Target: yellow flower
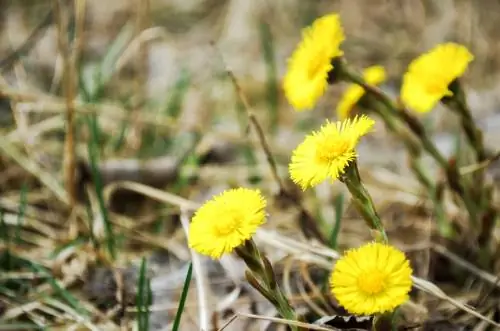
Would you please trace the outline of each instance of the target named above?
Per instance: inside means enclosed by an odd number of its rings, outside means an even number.
[[[356,84],[351,84],[347,89],[339,103],[338,103],[336,111],[339,118],[344,119],[348,116],[351,111],[365,93],[364,89],[360,86]],[[366,83],[370,85],[375,86],[383,82],[386,78],[386,74],[385,69],[381,66],[372,66],[364,70],[363,77]]]
[[[328,74],[333,68],[331,63],[333,58],[341,56],[343,53],[339,48],[341,43],[345,38],[338,14],[331,14],[322,17],[314,21],[312,26],[303,29],[302,35],[302,39],[298,46],[288,61],[288,69],[284,79],[283,86],[285,95],[292,106],[297,110],[301,110],[310,109],[314,107],[317,101],[324,93],[328,84],[327,82]]]
[[[239,246],[252,237],[258,227],[265,222],[265,212],[266,202],[259,190],[243,188],[238,188],[225,191],[211,200],[207,202],[197,210],[191,222],[188,241],[190,247],[201,254],[209,256],[215,259],[220,258],[223,254],[232,252],[234,248]]]
[[[403,83],[401,93],[401,97],[404,104],[415,111],[423,113],[430,111],[443,97],[448,97],[452,95],[449,86],[454,80],[463,75],[469,64],[474,58],[472,54],[464,46],[453,43],[445,43],[437,46],[428,52],[413,60],[403,78]]]
[[[392,311],[398,306],[408,300],[408,294],[412,285],[412,270],[404,253],[389,245],[378,243],[369,243],[357,249],[350,250],[340,259],[336,263],[330,279],[330,284],[333,293],[341,305],[352,314],[367,315]]]
[[[328,121],[322,126],[320,130],[307,136],[303,142],[294,150],[289,167],[289,172],[292,180],[304,190],[309,187],[315,186],[324,180],[328,178],[335,180],[342,174],[350,162],[356,158],[355,148],[360,138],[371,130],[375,122],[364,114],[353,118],[333,123]]]

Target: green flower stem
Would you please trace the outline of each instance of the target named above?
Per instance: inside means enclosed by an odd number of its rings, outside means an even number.
[[[453,93],[452,97],[443,100],[446,105],[460,116],[462,128],[471,146],[475,151],[478,165],[488,160],[488,154],[485,147],[482,132],[477,126],[474,120],[466,99],[465,93],[458,79],[450,84],[450,89]],[[481,213],[480,219],[481,229],[478,239],[479,245],[487,251],[490,243],[491,238],[498,214],[498,210],[491,202],[493,199],[493,191],[490,186],[485,186],[485,167],[477,170],[473,176],[473,186],[469,189],[474,193],[475,199]]]
[[[481,228],[478,240],[479,245],[486,250],[489,250],[491,239],[494,233],[494,229],[497,223],[498,212],[491,199],[484,208],[485,210],[481,217]],[[485,197],[493,198],[493,193],[494,189],[492,185],[487,185],[483,190]]]
[[[373,99],[368,99],[365,108],[374,112],[381,117],[385,125],[390,132],[400,137],[411,155],[410,162],[411,169],[415,172],[416,176],[423,186],[430,190],[434,186],[431,180],[424,170],[421,164],[421,155],[422,149],[418,142],[397,124],[390,112],[380,103]]]
[[[462,200],[469,214],[469,216],[472,222],[477,223],[477,207],[472,198],[468,190],[466,190],[463,186],[459,172],[456,166],[456,164],[448,162],[437,149],[432,141],[431,141],[421,123],[404,109],[400,109],[394,108],[394,113],[400,117],[410,128],[419,139],[423,147],[434,159],[444,171],[449,186]]]
[[[377,239],[387,244],[388,238],[383,226],[382,222],[375,208],[372,198],[362,183],[359,173],[356,161],[352,161],[347,167],[340,179],[346,186],[351,194],[355,205],[357,209],[361,214],[369,228],[377,232]]]
[[[390,110],[390,114],[395,116],[405,123],[417,138],[418,137],[422,146],[435,160],[445,172],[448,184],[453,191],[461,198],[469,214],[470,220],[477,225],[477,206],[471,197],[469,192],[463,188],[459,172],[455,165],[448,162],[437,149],[426,132],[422,124],[402,107],[397,106],[385,93],[378,88],[370,85],[366,83],[360,74],[349,68],[346,61],[337,61],[339,77],[343,80],[348,81],[359,85],[364,88],[366,92],[374,97],[384,105],[387,110]]]
[[[397,315],[396,310],[394,311],[375,315],[372,323],[372,327],[374,331],[396,330],[395,320]]]
[[[465,134],[470,144],[476,152],[477,162],[480,163],[487,159],[487,155],[483,140],[482,132],[475,124],[470,110],[468,106],[465,94],[458,80],[456,80],[450,84],[450,88],[453,93],[453,97],[445,98],[443,103],[448,106],[451,110],[456,112],[461,117],[461,124]]]
[[[437,187],[433,183],[431,179],[425,171],[421,161],[421,157],[422,149],[419,143],[396,123],[394,116],[391,116],[390,111],[385,108],[383,104],[382,104],[372,97],[370,98],[364,98],[365,102],[362,104],[366,109],[375,113],[382,118],[387,129],[392,133],[400,137],[410,153],[409,160],[410,167],[417,179],[428,192],[433,201],[434,212],[436,216],[438,227],[441,234],[446,237],[450,237],[452,233],[452,229],[446,218],[444,207]]]
[[[290,320],[297,320],[297,314],[278,285],[274,271],[270,262],[266,257],[262,255],[252,239],[250,239],[243,245],[235,249],[235,251],[240,258],[245,262],[248,268],[246,272],[246,277],[249,283],[265,297],[269,301],[274,305],[283,318]],[[294,330],[298,330],[296,326],[289,326]]]
[[[462,128],[469,143],[475,152],[477,163],[480,164],[488,160],[488,155],[484,143],[482,132],[477,126],[474,120],[466,99],[465,93],[458,79],[450,84],[450,89],[453,93],[453,96],[444,99],[443,103],[460,117]],[[485,168],[481,168],[473,174],[473,184],[470,188],[480,213],[479,217],[481,228],[478,240],[480,247],[488,253],[491,236],[493,232],[492,230],[498,216],[498,210],[491,202],[493,198],[493,192],[489,187],[485,186]]]

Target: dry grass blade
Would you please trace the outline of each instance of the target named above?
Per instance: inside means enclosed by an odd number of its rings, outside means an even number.
[[[182,208],[186,210],[196,210],[200,205],[191,201],[167,192],[153,188],[152,187],[134,182],[123,181],[110,184],[105,189],[105,197],[109,202],[109,198],[114,191],[119,188],[128,190],[140,193],[153,199]]]
[[[253,319],[270,321],[271,322],[280,324],[297,326],[298,327],[305,328],[308,330],[327,331],[338,330],[338,329],[330,327],[328,328],[317,325],[306,323],[294,321],[279,318],[257,315],[237,312],[236,315],[240,317],[250,318]]]
[[[207,271],[198,254],[193,250],[191,250],[191,260],[195,277],[199,314],[199,322],[201,330],[209,330],[211,318],[213,312],[211,308],[212,306],[213,297],[210,292],[210,288],[207,276]],[[189,234],[189,223],[188,211],[184,209],[181,209],[181,223],[187,238]]]
[[[415,287],[442,300],[446,301],[452,304],[456,307],[481,320],[484,321],[493,326],[500,328],[500,323],[498,323],[489,318],[488,318],[474,310],[474,309],[454,299],[447,295],[438,287],[434,284],[428,281],[421,279],[417,277],[412,277],[413,282]]]
[[[65,113],[67,108],[64,99],[54,96],[37,92],[24,91],[10,87],[2,87],[0,90],[0,96],[21,103],[24,107],[23,111],[48,114],[54,114]],[[130,115],[128,114],[127,110],[117,104],[110,102],[102,102],[98,104],[90,104],[77,100],[75,102],[75,112],[81,114],[97,114],[105,118],[109,118],[115,120],[125,120],[130,119]],[[173,118],[149,113],[144,113],[134,121],[154,126],[169,128],[175,127],[176,123]],[[64,127],[64,122],[61,122],[60,128]]]
[[[443,246],[438,244],[432,244],[431,249],[440,254],[444,256],[452,261],[457,265],[465,269],[469,272],[475,275],[479,278],[500,289],[499,279],[500,278],[492,274],[484,271],[457,255],[451,252]]]
[[[27,171],[40,180],[46,187],[50,189],[55,196],[64,204],[68,205],[70,201],[67,193],[64,189],[54,177],[48,172],[43,169],[37,164],[35,160],[30,159],[25,156],[15,147],[10,143],[4,139],[0,139],[0,151],[5,155],[13,159],[22,167]]]
[[[77,87],[76,72],[76,49],[72,50],[68,41],[69,15],[60,0],[53,0],[54,6],[56,24],[58,28],[58,48],[63,60],[63,74],[62,87],[65,98],[66,112],[65,125],[66,129],[64,147],[64,151],[63,170],[65,187],[68,194],[70,211],[74,209],[76,202],[76,187],[75,183],[76,171],[75,144],[74,101],[76,94]],[[76,12],[76,29],[75,40],[81,40],[82,36],[84,17],[84,1],[77,1]],[[74,238],[78,235],[77,223],[71,219],[69,229],[69,237]]]

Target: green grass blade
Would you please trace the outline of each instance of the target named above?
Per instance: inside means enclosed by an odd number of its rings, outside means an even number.
[[[23,183],[21,188],[20,197],[20,202],[17,217],[17,223],[15,235],[15,242],[19,244],[21,243],[20,233],[22,224],[24,220],[24,218],[27,202],[26,196],[27,194],[27,188],[26,183]]]
[[[174,184],[172,191],[177,194],[181,194],[183,189],[189,186],[189,185],[192,180],[192,174],[197,172],[200,164],[199,159],[195,154],[190,154],[186,159],[179,174],[178,179]],[[187,168],[185,167],[189,168],[189,173],[187,174],[181,170]]]
[[[73,249],[77,250],[87,243],[88,242],[88,238],[84,236],[80,236],[55,248],[54,251],[50,254],[50,258],[55,258],[64,250],[72,247]]]
[[[136,301],[136,306],[138,313],[137,317],[138,329],[140,331],[149,331],[149,320],[150,314],[149,307],[151,303],[151,299],[152,295],[149,281],[146,274],[147,272],[147,263],[145,258],[142,258],[139,277],[138,282],[138,291]]]
[[[4,242],[4,243],[8,244],[10,240],[9,235],[9,230],[7,225],[5,221],[4,215],[4,211],[1,207],[0,210],[0,237]]]
[[[255,152],[251,145],[245,144],[242,148],[242,153],[248,167],[249,175],[248,181],[252,184],[256,184],[260,183],[262,179],[258,172],[257,165],[257,157],[255,156]],[[244,133],[248,127],[248,117],[244,108],[244,106],[239,100],[236,105],[237,115],[239,124],[242,132]]]
[[[186,276],[183,288],[180,299],[175,318],[173,326],[172,331],[178,331],[180,326],[181,317],[183,313],[184,308],[192,277],[192,263],[190,263],[189,266]]]
[[[3,253],[0,257],[2,261],[3,262],[1,266],[3,270],[8,271],[12,269],[12,260],[10,251],[9,246],[10,248],[10,244],[9,229],[5,221],[3,208],[2,210],[0,207],[0,236],[4,243],[7,248],[8,249],[5,249]]]
[[[80,67],[78,75],[81,97],[88,102],[95,102],[99,100],[103,97],[106,84],[109,82],[115,71],[117,62],[133,36],[134,30],[133,24],[127,24],[122,28],[109,47],[101,62],[97,64],[89,64],[84,67]]]
[[[343,218],[343,212],[344,199],[345,197],[343,193],[340,193],[335,199],[334,205],[335,211],[335,222],[331,231],[329,240],[330,246],[333,249],[337,249],[338,243],[338,236],[340,231],[342,216]]]
[[[166,106],[166,112],[170,117],[175,118],[179,116],[182,109],[182,104],[191,82],[191,78],[189,73],[186,69],[182,70],[180,75],[171,91],[169,100]]]
[[[102,181],[98,167],[99,152],[98,148],[99,144],[99,132],[97,118],[93,115],[87,117],[89,130],[91,134],[91,138],[88,144],[88,155],[89,153],[91,171],[100,211],[103,218],[107,247],[110,254],[114,260],[116,257],[116,244],[112,225],[109,218],[108,211],[104,202],[103,187]]]
[[[170,153],[170,148],[176,148],[176,138],[172,138],[172,134],[166,134],[163,132],[159,132],[158,128],[155,127],[150,130],[145,130],[142,132],[141,149],[138,154],[139,157],[150,157],[163,156]],[[167,99],[161,110],[168,118],[176,119],[180,116],[185,98],[191,83],[191,76],[187,70],[182,70],[176,82],[169,92]]]
[[[279,123],[279,91],[278,86],[276,62],[275,58],[273,38],[269,24],[262,22],[260,25],[260,37],[262,53],[266,66],[266,82],[267,100],[269,105],[270,125],[271,132],[275,132]]]
[[[125,121],[122,121],[119,133],[113,141],[112,144],[112,148],[113,152],[118,152],[124,147],[125,143],[125,141],[129,126],[129,121],[123,120]]]

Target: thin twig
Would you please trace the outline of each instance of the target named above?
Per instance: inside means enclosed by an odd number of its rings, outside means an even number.
[[[15,101],[23,102],[25,109],[22,111],[51,114],[50,113],[58,114],[67,112],[64,100],[47,94],[36,93],[9,88],[5,86],[0,86],[0,98],[3,97]],[[90,104],[80,101],[75,101],[75,111],[84,114],[98,115],[118,121],[129,120],[128,110],[116,104],[108,102],[102,102],[98,104]],[[176,120],[171,117],[163,116],[159,116],[156,114],[150,114],[143,112],[140,117],[134,120],[150,125],[159,127],[172,128],[176,127]]]
[[[211,307],[210,298],[210,287],[207,281],[207,270],[203,265],[199,255],[195,251],[191,249],[191,258],[194,274],[195,272],[195,279],[197,291],[197,298],[199,313],[199,318],[200,330],[208,330],[212,329],[210,326]],[[189,233],[189,223],[188,210],[184,208],[181,208],[181,213],[180,218],[182,226],[187,238]]]
[[[70,210],[74,209],[76,202],[76,190],[75,181],[76,167],[74,137],[74,120],[75,108],[74,104],[75,94],[75,71],[73,57],[73,53],[70,45],[68,41],[68,29],[69,25],[67,12],[67,8],[62,4],[60,0],[54,0],[55,18],[58,29],[58,47],[63,60],[63,74],[62,89],[65,97],[66,111],[66,132],[64,146],[64,158],[63,162],[64,182],[69,198],[69,206]],[[75,238],[78,233],[77,222],[71,222],[69,226],[69,238]],[[76,16],[79,21],[78,24],[81,25],[83,19],[79,11]],[[76,30],[81,32],[81,27]]]

